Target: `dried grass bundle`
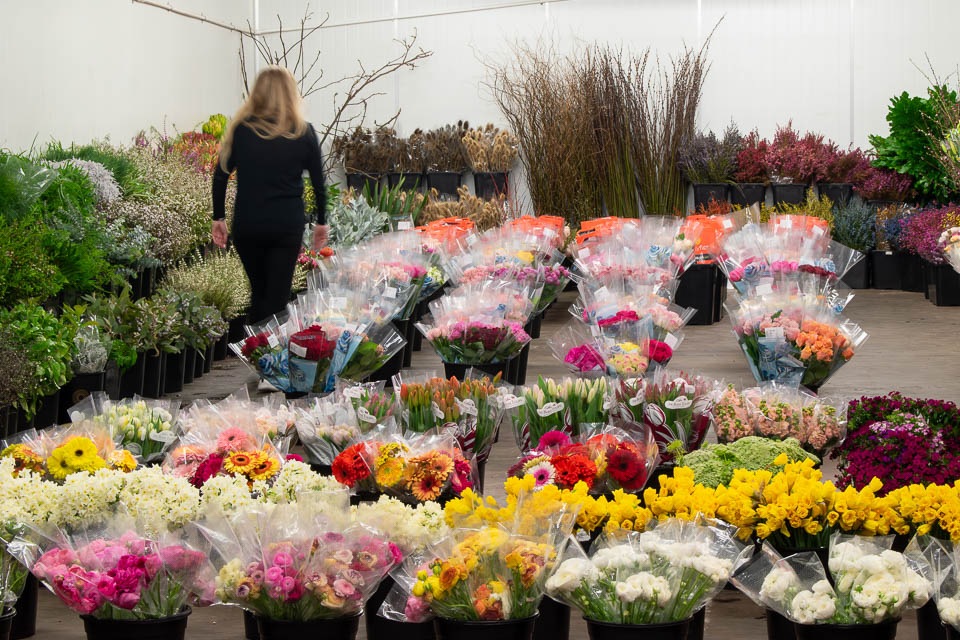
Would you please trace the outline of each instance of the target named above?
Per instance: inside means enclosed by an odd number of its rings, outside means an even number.
[[[478,230],[483,231],[501,225],[506,218],[504,198],[485,200],[470,194],[467,186],[461,186],[458,190],[459,199],[455,201],[438,201],[439,195],[436,189],[431,189],[428,195],[429,201],[416,221],[421,225],[438,220],[450,217],[458,217],[470,219]]]
[[[331,151],[333,155],[343,166],[346,173],[357,173],[367,175],[377,175],[391,170],[394,165],[394,159],[398,152],[398,142],[395,131],[391,128],[382,126],[373,131],[360,127],[353,128],[348,135],[335,137],[332,144]]]
[[[473,172],[509,172],[515,162],[519,151],[519,141],[514,135],[507,131],[495,127],[491,122],[484,127],[470,130],[461,140]]]
[[[427,132],[423,137],[427,171],[461,173],[466,171],[468,164],[462,142],[463,138],[469,130],[469,122],[460,120],[456,125],[447,125]]]

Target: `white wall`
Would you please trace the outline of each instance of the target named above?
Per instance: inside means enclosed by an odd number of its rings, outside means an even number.
[[[3,0],[0,4],[0,136],[0,147],[16,151],[27,149],[35,142],[41,147],[54,138],[65,144],[109,136],[116,143],[129,143],[137,132],[154,125],[160,130],[166,120],[168,132],[172,134],[175,126],[187,131],[216,111],[230,114],[240,103],[238,35],[125,0]],[[179,9],[204,13],[208,18],[243,26],[252,13],[250,0],[170,0]]]

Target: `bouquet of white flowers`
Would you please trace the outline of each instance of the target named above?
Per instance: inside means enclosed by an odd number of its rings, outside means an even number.
[[[179,436],[178,416],[179,401],[149,400],[138,396],[114,402],[102,390],[93,393],[69,409],[69,415],[74,423],[90,418],[93,423],[107,427],[116,447],[130,451],[133,456],[144,463],[162,460],[166,451]]]

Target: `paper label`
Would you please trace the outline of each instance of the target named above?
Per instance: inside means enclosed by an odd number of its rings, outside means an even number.
[[[506,409],[511,409],[519,407],[524,404],[524,398],[511,394],[506,394],[502,396],[501,402]]]
[[[478,410],[475,403],[473,399],[468,398],[461,401],[462,400],[457,399],[456,401],[461,413],[467,415],[478,416]]]
[[[330,298],[330,304],[331,308],[338,309],[343,309],[346,305],[346,298],[342,296],[335,296]]]
[[[290,352],[295,355],[302,358],[306,357],[307,353],[307,349],[304,346],[291,342],[289,346]]]
[[[812,230],[812,231],[815,235],[820,236],[824,233],[824,229],[822,227],[818,226],[814,226]]]
[[[383,296],[388,299],[395,299],[397,295],[397,289],[392,287],[386,287],[383,292]]]
[[[403,221],[398,222],[397,227],[398,230],[408,230],[412,228],[412,225],[410,221],[405,220]]]
[[[888,256],[892,256],[893,255],[893,251],[885,251],[884,254]]]
[[[733,225],[732,221],[728,219],[724,219],[722,222],[722,226],[726,229],[729,229],[733,227]]]
[[[611,397],[605,398],[602,409],[605,411],[609,411],[616,406],[616,402],[615,398]]]
[[[433,414],[437,419],[444,419],[444,413],[436,402],[431,402],[431,406]]]
[[[550,402],[537,409],[537,414],[541,417],[548,417],[557,413],[564,409],[564,404],[561,402]]]
[[[628,399],[628,404],[631,406],[637,406],[643,403],[644,397],[639,394]]]
[[[375,424],[377,421],[376,417],[371,414],[365,407],[359,407],[357,410],[357,417],[361,420],[368,423]]]
[[[475,235],[471,235],[467,237],[467,242],[468,246],[473,246],[478,240],[478,236]]]
[[[150,431],[148,436],[150,440],[158,442],[167,443],[173,442],[177,437],[175,433],[169,430],[162,431]]]
[[[784,339],[784,331],[782,327],[770,327],[765,329],[764,333],[766,337],[773,338],[780,340]]]
[[[608,289],[604,286],[596,290],[594,294],[595,298],[600,301],[606,300],[610,297],[610,293]]]
[[[664,404],[665,407],[672,410],[689,408],[692,404],[692,400],[686,396],[679,396],[673,400],[667,400]]]
[[[363,387],[357,386],[353,386],[349,387],[346,387],[343,391],[344,396],[351,398],[358,399],[362,397],[364,393]]]
[[[271,334],[267,338],[268,344],[271,348],[275,348],[279,345],[279,341],[277,337],[276,336]]]

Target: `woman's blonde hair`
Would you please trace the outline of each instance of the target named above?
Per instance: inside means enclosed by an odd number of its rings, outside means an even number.
[[[302,108],[302,101],[293,74],[283,66],[271,65],[260,72],[248,97],[229,122],[226,132],[221,141],[219,160],[222,170],[227,171],[235,131],[239,125],[245,123],[261,138],[270,139],[280,137],[294,139],[303,135],[307,127]]]

